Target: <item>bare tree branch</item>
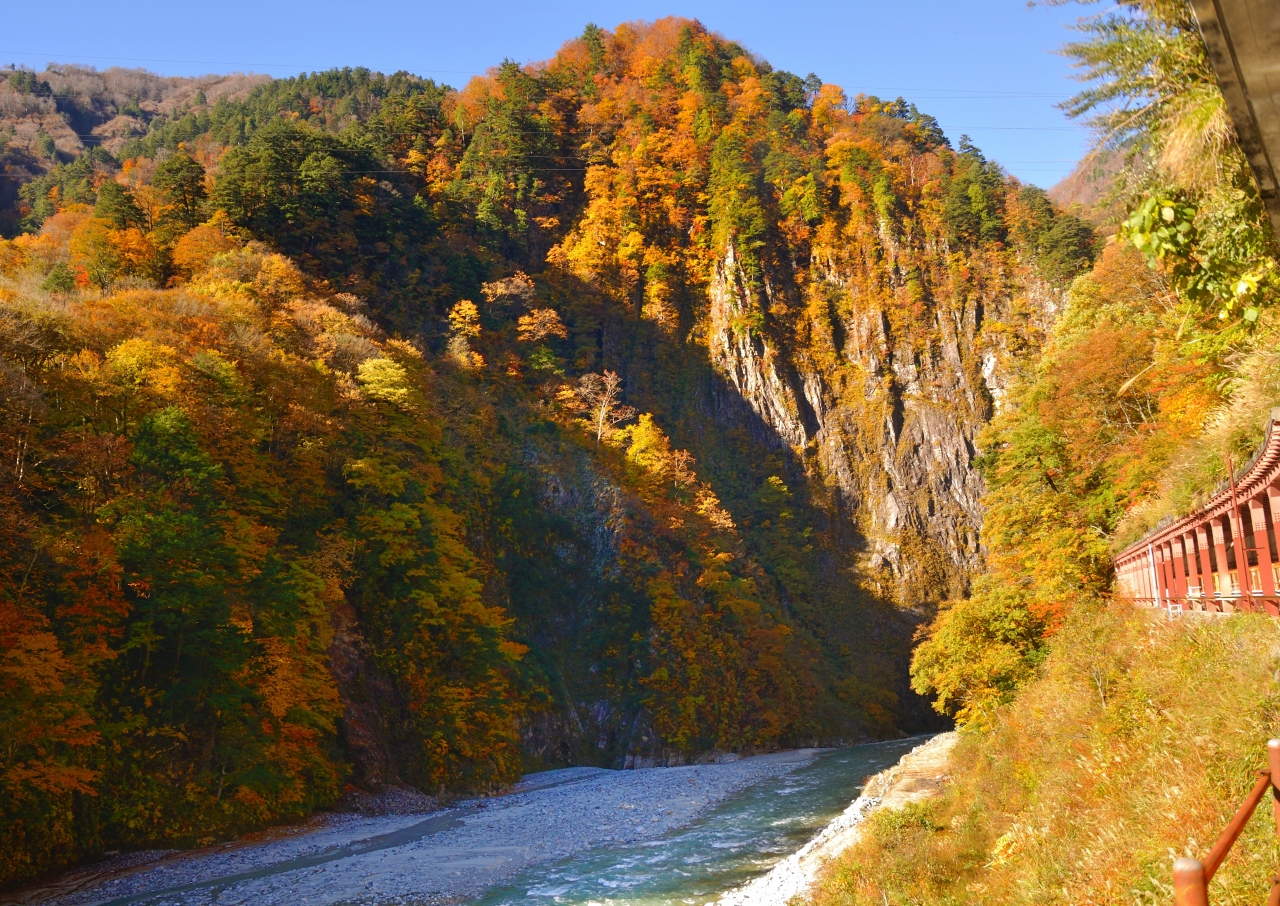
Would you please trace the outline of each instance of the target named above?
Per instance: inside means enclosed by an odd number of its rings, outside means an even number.
[[[637,413],[635,407],[621,404],[622,390],[621,379],[616,372],[606,370],[603,375],[591,373],[582,376],[574,394],[586,414],[596,438],[596,449],[600,446],[604,435],[617,425],[634,417]]]

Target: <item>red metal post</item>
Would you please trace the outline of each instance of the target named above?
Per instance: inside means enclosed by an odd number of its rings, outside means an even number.
[[[1258,494],[1249,500],[1249,506],[1259,578],[1259,586],[1264,595],[1266,612],[1272,615],[1280,615],[1280,606],[1277,605],[1275,584],[1268,539],[1265,510],[1262,496]]]
[[[1155,553],[1157,568],[1157,573],[1161,590],[1159,605],[1164,608],[1168,608],[1169,598],[1175,594],[1170,559],[1168,555],[1166,542],[1162,542],[1155,546]]]
[[[1150,595],[1154,606],[1160,606],[1162,598],[1160,579],[1153,544],[1148,543],[1146,561],[1148,577],[1145,581],[1150,583],[1151,588]]]
[[[1180,535],[1173,539],[1172,544],[1178,571],[1180,594],[1184,600],[1188,595],[1191,582],[1189,578],[1190,565],[1188,560],[1184,537]]]
[[[1183,857],[1175,861],[1173,871],[1175,898],[1175,906],[1208,906],[1207,880],[1203,864],[1197,860]]]
[[[1272,484],[1266,490],[1271,518],[1271,523],[1269,527],[1273,535],[1277,535],[1277,541],[1280,542],[1280,486]],[[1280,595],[1280,570],[1277,570],[1276,564],[1273,563],[1272,571],[1273,577],[1273,583]]]
[[[1175,860],[1173,872],[1175,895],[1175,906],[1208,906],[1208,885],[1225,859],[1259,804],[1270,792],[1273,805],[1273,816],[1280,835],[1280,758],[1280,739],[1270,739],[1267,744],[1268,769],[1261,771],[1252,789],[1216,842],[1203,862],[1188,857]],[[1276,876],[1268,898],[1268,906],[1280,906],[1280,876]]]
[[[1235,608],[1230,599],[1231,590],[1230,573],[1228,566],[1226,536],[1220,516],[1210,520],[1209,528],[1213,536],[1214,550],[1217,562],[1216,581],[1221,587],[1220,591],[1222,596],[1219,601],[1223,612],[1232,612]]]
[[[1158,594],[1157,592],[1158,606],[1167,607],[1169,597],[1172,593],[1170,566],[1165,550],[1165,546],[1162,542],[1154,547],[1154,553],[1157,572]]]
[[[1194,528],[1197,542],[1197,546],[1203,557],[1202,583],[1205,590],[1206,610],[1221,612],[1221,608],[1214,598],[1214,562],[1211,558],[1211,550],[1214,540],[1212,526],[1208,521],[1202,519]]]
[[[1183,541],[1178,537],[1173,537],[1169,541],[1169,559],[1174,575],[1174,598],[1183,599],[1187,598],[1187,567],[1183,567]]]
[[[1204,861],[1203,868],[1206,881],[1211,880],[1263,798],[1273,789],[1270,770],[1262,772],[1245,800],[1238,809]]]
[[[1278,836],[1280,836],[1280,787],[1276,787],[1280,779],[1280,739],[1270,739],[1267,744],[1268,764],[1272,781],[1273,814],[1276,822]]]
[[[1117,569],[1118,583],[1121,589],[1128,593],[1131,597],[1136,598],[1140,597],[1140,591],[1136,585],[1132,561],[1125,561],[1117,564]]]
[[[1147,596],[1146,585],[1145,551],[1142,555],[1136,556],[1129,561],[1128,574],[1135,603]]]
[[[1228,453],[1228,469],[1231,494],[1231,516],[1234,523],[1232,527],[1233,541],[1241,599],[1247,610],[1254,610],[1251,584],[1244,544],[1243,523],[1240,514],[1240,509],[1237,498],[1233,464]]]
[[[1204,585],[1199,564],[1195,532],[1185,532],[1181,537],[1189,571],[1189,583],[1188,594],[1190,594],[1190,586],[1198,587],[1203,597]],[[1195,602],[1197,610],[1204,605],[1202,599]]]

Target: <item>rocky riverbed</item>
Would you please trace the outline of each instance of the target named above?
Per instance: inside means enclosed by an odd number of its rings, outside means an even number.
[[[562,859],[589,848],[653,839],[688,824],[733,794],[811,763],[816,750],[798,750],[713,764],[623,771],[576,768],[530,775],[507,796],[461,803],[443,811],[379,815],[323,815],[307,825],[228,845],[183,853],[136,854],[114,865],[108,863],[20,895],[15,902],[83,906],[93,904],[173,906],[370,903],[459,903],[477,895],[531,866]]]

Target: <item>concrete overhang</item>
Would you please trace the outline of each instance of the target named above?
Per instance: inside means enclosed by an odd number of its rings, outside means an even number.
[[[1208,52],[1242,148],[1248,159],[1276,233],[1280,237],[1280,65],[1280,0],[1191,0]]]

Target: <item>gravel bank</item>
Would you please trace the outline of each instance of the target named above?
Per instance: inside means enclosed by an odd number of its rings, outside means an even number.
[[[154,906],[256,906],[347,903],[426,904],[463,902],[534,864],[562,858],[591,847],[653,838],[686,824],[726,797],[771,777],[789,772],[813,759],[814,750],[799,750],[717,764],[621,771],[581,768],[530,775],[510,794],[431,813],[323,816],[302,827],[228,845],[181,854],[157,854],[159,860],[118,873],[105,866],[26,893],[21,902],[78,906],[89,904],[150,904]]]
[[[862,823],[871,813],[881,808],[900,808],[908,803],[935,796],[946,781],[947,758],[956,740],[956,734],[952,732],[938,735],[904,756],[898,764],[872,777],[856,800],[818,835],[802,848],[777,864],[766,874],[723,896],[716,906],[778,906],[808,893],[823,866],[858,840]]]

